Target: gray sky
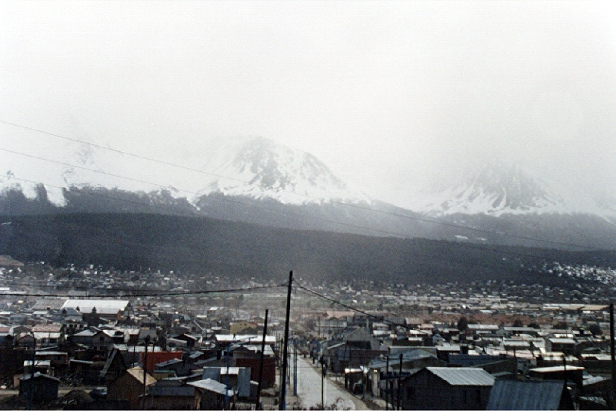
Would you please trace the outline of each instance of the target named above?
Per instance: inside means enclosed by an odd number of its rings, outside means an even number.
[[[616,182],[616,6],[611,2],[424,1],[344,1],[248,1],[2,2],[0,17],[0,119],[71,136],[83,136],[128,151],[161,157],[165,150],[206,150],[204,140],[232,136],[260,136],[315,154],[348,182],[375,197],[403,206],[411,203],[413,189],[438,170],[455,170],[468,159],[499,158],[517,162],[543,176],[614,192]],[[0,133],[11,132],[9,127],[1,126]]]

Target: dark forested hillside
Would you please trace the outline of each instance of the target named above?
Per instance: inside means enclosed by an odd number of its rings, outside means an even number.
[[[88,187],[64,189],[62,193],[67,203],[59,207],[49,202],[45,187],[38,185],[34,198],[28,198],[18,189],[0,192],[0,215],[15,216],[26,215],[132,213],[158,214],[191,217],[203,217],[294,230],[311,230],[385,237],[416,238],[456,241],[463,239],[468,243],[536,247],[550,247],[577,250],[579,245],[605,250],[616,249],[616,223],[597,215],[583,214],[529,214],[492,216],[483,214],[472,215],[460,214],[440,216],[429,216],[376,201],[371,205],[331,203],[317,204],[284,204],[272,199],[257,199],[241,196],[227,196],[217,193],[202,196],[194,206],[185,198],[177,198],[168,190],[146,193],[96,187]]]
[[[435,283],[493,279],[552,284],[563,283],[567,279],[548,275],[534,268],[546,262],[558,261],[563,264],[581,264],[616,267],[616,253],[612,251],[576,252],[516,247],[488,246],[420,239],[385,238],[316,231],[299,231],[224,221],[200,217],[183,217],[154,214],[67,214],[3,217],[0,229],[0,253],[25,261],[45,261],[58,267],[70,264],[94,264],[121,269],[153,268],[216,274],[236,278],[255,277],[265,279],[284,277],[290,269],[307,279],[324,280],[357,278],[410,283]]]

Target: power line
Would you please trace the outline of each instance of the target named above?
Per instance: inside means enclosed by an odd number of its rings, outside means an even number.
[[[111,295],[107,296],[103,295],[77,296],[66,293],[44,293],[22,292],[17,291],[9,292],[0,292],[0,295],[11,295],[29,297],[56,297],[76,299],[92,299],[96,297],[133,298],[140,297],[158,297],[181,296],[195,295],[218,294],[232,293],[252,291],[263,289],[270,289],[289,286],[286,284],[280,284],[282,285],[266,286],[259,286],[244,288],[234,288],[214,290],[205,290],[168,292],[162,291],[158,292],[138,293],[138,292]]]
[[[133,293],[143,293],[139,296],[149,296],[155,294],[158,296],[165,296],[168,291],[152,288],[142,288],[136,289],[135,287],[127,288],[108,288],[81,286],[70,286],[71,291],[76,292],[85,292],[94,293],[94,295],[99,295],[107,293],[116,293],[113,295],[121,295],[117,293],[124,293],[128,292]],[[27,281],[23,282],[15,281],[6,282],[6,286],[12,287],[17,286],[27,286],[30,288],[55,288],[59,285],[42,284],[38,284],[34,281]],[[266,286],[256,286],[248,288],[234,289],[224,289],[221,291],[238,290],[247,290],[252,291],[262,288],[266,289],[279,287],[282,285],[268,285]],[[196,291],[177,291],[177,293],[185,293],[189,295],[193,293],[213,293],[220,292],[217,290],[198,290]]]
[[[365,211],[432,224],[448,227],[468,230],[470,231],[496,235],[553,245],[593,250],[593,247],[584,246],[576,244],[536,238],[489,230],[465,226],[416,216],[412,216],[388,211],[374,209],[357,204],[346,203],[341,201],[332,200],[332,203]],[[89,142],[85,142],[77,139],[19,124],[6,121],[0,119],[0,123],[50,136],[68,141],[84,144],[105,150],[143,160],[150,161],[186,170],[229,180],[240,182],[247,185],[254,185],[254,183],[236,178],[220,175],[189,167],[145,156],[116,149]],[[324,221],[347,226],[365,229],[376,232],[397,235],[387,231],[355,226],[343,223],[326,220]],[[298,196],[313,199],[320,200],[320,198],[306,194],[290,192],[283,189],[282,191]],[[161,184],[149,183],[159,186],[163,187]]]
[[[382,319],[379,317],[366,311],[357,308],[341,302],[341,301],[333,299],[322,294],[307,288],[295,281],[295,286],[305,292],[316,296],[327,301],[331,302],[346,308],[350,310],[383,322],[387,323],[396,327],[401,327],[408,330],[412,329],[409,326]]]
[[[114,177],[130,180],[153,185],[167,190],[169,187],[164,185],[109,173],[103,171],[90,169],[82,166],[77,166],[54,160],[27,154],[11,150],[0,148],[0,151],[3,151],[39,160],[77,168]],[[340,225],[345,227],[359,229],[399,237],[407,237],[401,233],[397,233],[385,230],[345,223],[316,216],[314,218],[323,222]],[[301,217],[301,215],[287,210],[282,210],[255,204],[251,204],[225,197],[220,198],[214,197],[214,199],[226,202],[243,205],[249,207],[256,207],[280,214],[297,217]],[[46,185],[45,183],[32,181],[11,176],[12,179],[30,182],[36,184],[41,184]],[[177,190],[189,194],[197,195],[198,193],[185,190]],[[48,184],[47,185],[51,187],[63,189],[64,187]],[[132,203],[146,205],[135,201],[128,201]],[[120,201],[125,201],[117,198],[108,197]],[[158,205],[150,205],[154,208]],[[200,216],[196,212],[194,216]],[[170,206],[166,208],[172,209]]]

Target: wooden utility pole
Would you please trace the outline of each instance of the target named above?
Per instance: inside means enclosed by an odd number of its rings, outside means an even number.
[[[258,383],[256,403],[256,410],[262,409],[261,403],[260,403],[262,383],[263,376],[264,360],[264,353],[266,342],[267,329],[268,321],[268,310],[266,310],[265,313],[264,325],[262,343],[261,347],[260,366]]]
[[[400,353],[399,358],[400,362],[399,367],[398,384],[397,397],[397,409],[399,410],[403,409],[401,407],[401,383],[402,373],[403,355],[404,354]]]
[[[389,355],[387,355],[386,360],[386,372],[385,391],[385,403],[386,408],[384,409],[388,410],[389,408],[388,402],[389,396]]]
[[[326,373],[325,363],[323,358],[321,358],[321,383],[322,381],[321,388],[321,408],[325,410],[324,395],[324,381]]]
[[[294,376],[293,389],[293,395],[297,397],[297,392],[298,372],[297,368],[298,364],[298,357],[297,342],[295,339],[294,346],[294,355],[293,353],[294,361],[294,371],[293,378]]]
[[[28,410],[31,410],[33,406],[34,386],[35,373],[36,353],[36,338],[34,337],[34,333],[32,333],[33,339],[33,348],[32,346],[33,351],[31,367],[30,377],[30,383],[28,399]]]
[[[290,271],[289,275],[288,286],[288,290],[286,308],[286,318],[284,335],[283,356],[283,361],[281,373],[282,384],[281,385],[280,395],[279,410],[286,410],[286,380],[288,364],[288,349],[289,329],[290,317],[291,299],[292,287],[293,275],[293,271]]]
[[[616,401],[616,358],[615,345],[614,314],[614,304],[610,302],[610,351],[611,355],[612,375],[612,387],[611,398],[612,402],[611,406],[613,406]]]
[[[147,378],[146,380],[147,374],[146,370],[147,368],[147,353],[148,345],[150,341],[150,338],[149,333],[145,338],[145,351],[144,355],[143,372],[143,396],[142,409],[145,410],[146,408],[146,396]]]

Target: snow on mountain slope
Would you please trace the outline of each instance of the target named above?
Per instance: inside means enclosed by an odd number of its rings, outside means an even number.
[[[213,193],[238,196],[246,196],[258,199],[274,199],[286,204],[321,203],[335,201],[354,202],[372,202],[368,196],[350,189],[321,162],[312,155],[278,145],[264,138],[234,138],[225,140],[212,141],[207,151],[195,153],[192,159],[174,158],[174,153],[166,153],[163,161],[155,162],[88,144],[66,141],[47,146],[30,146],[28,153],[21,151],[20,144],[14,144],[15,150],[0,152],[0,189],[5,190],[10,188],[21,190],[29,198],[35,198],[37,184],[43,184],[47,191],[49,200],[56,205],[65,205],[62,188],[101,187],[136,192],[155,193],[168,189],[176,198],[185,198],[194,203],[201,197]]]
[[[478,166],[473,169],[461,173],[460,177],[448,186],[440,189],[424,192],[425,205],[416,210],[434,215],[469,214],[483,214],[497,216],[505,214],[552,213],[586,213],[602,215],[613,215],[613,210],[606,206],[610,201],[604,201],[602,206],[592,196],[580,193],[568,193],[563,190],[557,191],[549,183],[532,177],[518,166],[492,162]]]
[[[205,161],[201,169],[209,175],[209,181],[206,187],[200,191],[199,196],[218,192],[228,195],[248,196],[259,199],[271,198],[286,204],[324,203],[334,201],[339,201],[355,203],[372,201],[368,196],[360,192],[351,190],[341,179],[335,176],[325,164],[310,154],[275,144],[271,141],[263,138],[241,139],[235,138],[205,154]]]

